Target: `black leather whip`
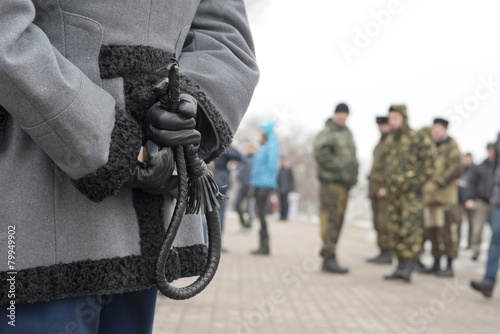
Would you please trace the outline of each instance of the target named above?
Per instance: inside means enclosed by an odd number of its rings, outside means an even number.
[[[220,260],[221,244],[221,235],[219,218],[217,209],[220,205],[218,200],[224,197],[219,193],[219,189],[203,160],[198,157],[197,148],[192,145],[174,147],[174,152],[179,182],[178,189],[178,196],[173,215],[165,235],[157,257],[155,277],[157,286],[161,293],[172,299],[181,300],[190,298],[201,292],[213,279]],[[196,281],[185,287],[179,288],[172,285],[166,280],[166,262],[170,252],[175,252],[172,245],[185,213],[190,214],[205,214],[208,230],[208,257],[206,267]],[[154,91],[164,107],[171,112],[177,112],[180,100],[180,79],[178,61],[173,58],[167,68],[167,77],[154,87]]]

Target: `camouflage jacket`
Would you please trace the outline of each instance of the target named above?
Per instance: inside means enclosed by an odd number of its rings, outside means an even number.
[[[427,182],[431,184],[424,186],[424,204],[456,204],[458,201],[458,187],[457,189],[456,181],[460,176],[463,170],[463,167],[461,163],[461,154],[457,142],[448,136],[448,139],[441,143],[436,143],[437,151],[437,155],[435,165],[435,169],[432,178]]]
[[[380,140],[375,147],[373,151],[373,157],[372,168],[368,177],[369,183],[369,193],[372,199],[376,197],[378,190],[384,186],[384,180],[385,182],[384,173],[385,169],[384,164],[384,146],[388,135],[382,135]]]
[[[404,118],[404,123],[402,128],[390,134],[387,139],[384,148],[385,182],[389,195],[413,193],[419,194],[423,185],[430,179],[434,172],[435,158],[436,154],[434,144],[429,136],[421,132],[413,130],[409,127],[405,105],[397,105]]]
[[[357,183],[358,171],[358,162],[356,156],[356,148],[351,131],[346,127],[341,127],[333,123],[332,119],[328,119],[324,128],[316,137],[314,143],[314,154],[318,170],[317,175],[320,182],[326,182],[337,183],[349,188]]]

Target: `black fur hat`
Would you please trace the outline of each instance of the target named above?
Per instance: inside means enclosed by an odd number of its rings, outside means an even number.
[[[435,118],[433,122],[433,124],[440,124],[444,126],[446,129],[448,126],[449,122],[446,120],[442,118]]]
[[[344,103],[339,103],[336,107],[334,112],[336,113],[338,112],[342,112],[349,113],[349,109],[347,105]]]

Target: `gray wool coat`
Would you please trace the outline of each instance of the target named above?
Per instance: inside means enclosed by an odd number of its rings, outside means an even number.
[[[197,128],[202,132],[201,156],[211,161],[227,148],[248,106],[259,76],[243,0],[1,0],[0,5],[0,199],[0,304],[8,304],[7,271],[16,271],[16,302],[36,302],[82,295],[117,293],[145,289],[154,285],[154,260],[175,202],[170,196],[155,196],[123,186],[136,162],[139,149],[144,140],[144,114],[155,101],[150,86],[162,77],[156,72],[167,65],[174,54],[179,60],[182,79],[180,88],[198,100]],[[206,262],[206,248],[203,241],[199,216],[185,216],[169,259],[167,276],[170,280],[199,274]],[[7,241],[11,227],[15,225],[15,266],[7,267]]]

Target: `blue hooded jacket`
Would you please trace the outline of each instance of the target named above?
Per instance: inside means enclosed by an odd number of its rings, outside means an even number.
[[[250,187],[259,188],[264,188],[277,189],[277,181],[279,166],[279,143],[274,131],[274,121],[265,121],[259,124],[259,128],[264,131],[267,137],[266,142],[257,151],[254,156],[252,166],[250,178]]]

